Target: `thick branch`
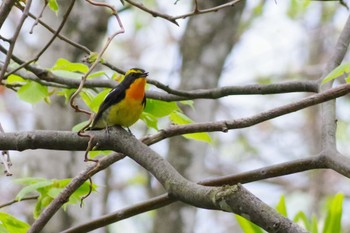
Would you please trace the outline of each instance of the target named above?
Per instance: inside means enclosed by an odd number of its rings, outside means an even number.
[[[300,160],[283,163],[270,166],[242,173],[207,179],[200,181],[199,184],[207,186],[211,186],[234,185],[240,183],[242,184],[265,179],[275,177],[296,173],[319,168],[325,168],[325,164],[319,155],[318,157],[314,157]],[[167,193],[148,200],[114,212],[94,220],[91,220],[85,223],[65,230],[61,233],[75,233],[91,231],[99,228],[122,220],[145,212],[163,207],[177,201],[177,200],[171,197]]]
[[[221,131],[226,132],[230,129],[245,128],[277,117],[309,107],[318,104],[325,102],[350,93],[350,84],[344,84],[321,93],[310,96],[298,101],[267,111],[261,113],[250,117],[227,121],[210,122],[189,124],[190,125],[174,125],[166,129],[162,130],[158,133],[143,139],[146,144],[152,144],[157,142],[165,138],[172,137],[172,136],[196,132],[206,132]]]
[[[183,91],[175,90],[165,85],[153,80],[149,80],[148,83],[149,83],[169,93],[169,94],[153,91],[147,91],[146,95],[147,98],[156,99],[164,101],[175,101],[199,99],[216,99],[227,96],[234,95],[254,95],[277,94],[296,92],[318,92],[318,84],[313,81],[294,81],[263,85],[259,84],[254,84],[239,86],[230,86],[208,89],[203,89],[188,91]],[[77,88],[80,84],[80,80],[71,78],[63,77],[54,74],[50,71],[37,66],[27,65],[26,67],[31,73],[20,70],[15,73],[25,79],[35,81],[44,85],[51,86],[64,85],[65,88]],[[116,86],[117,82],[113,80],[91,79],[85,81],[84,87],[92,88],[101,87],[105,87],[112,88]],[[12,54],[12,59],[19,64],[24,64],[24,61],[13,55]],[[7,51],[4,47],[0,45],[0,51],[6,53]],[[2,64],[0,64],[0,68],[4,68]],[[8,73],[13,70],[8,69]]]
[[[99,145],[103,148],[108,147],[113,150],[127,155],[155,176],[168,192],[173,197],[187,203],[201,208],[212,209],[216,209],[249,215],[250,219],[254,222],[258,222],[265,229],[271,232],[304,232],[301,228],[287,219],[280,215],[270,207],[266,205],[241,186],[223,187],[207,187],[190,182],[180,175],[168,162],[155,152],[132,136],[126,131],[121,128],[114,127],[109,133],[106,140],[105,132],[94,132],[94,136]],[[68,200],[69,195],[57,197],[43,212],[28,232],[35,232],[40,231],[47,222],[53,215]],[[258,215],[269,212],[270,218],[263,222],[258,221],[263,217]],[[92,175],[85,172],[85,177],[77,177],[82,181]],[[64,189],[69,190],[74,189],[72,183]],[[99,170],[99,162],[92,172]],[[286,227],[279,227],[289,225],[288,231],[285,231]],[[243,213],[241,208],[243,204],[245,208]],[[269,226],[276,226],[272,230]],[[257,212],[258,209],[263,212]]]
[[[345,84],[326,91],[280,107],[249,117],[236,120],[212,122],[198,123],[172,126],[167,129],[162,130],[158,133],[152,136],[144,138],[142,141],[147,145],[152,144],[161,140],[172,136],[185,134],[189,133],[200,132],[226,131],[230,129],[244,128],[293,112],[300,110],[304,108],[324,102],[344,95],[350,93],[350,84]],[[8,133],[0,133],[0,149],[5,150],[13,150],[22,151],[28,149],[50,149],[59,150],[82,151],[86,149],[88,139],[82,138],[72,132],[46,131],[36,131],[34,132]],[[113,149],[113,145],[103,144],[99,144],[99,149],[106,150]]]
[[[176,90],[172,89],[165,85],[160,83],[153,80],[149,80],[148,82],[165,91],[170,95],[160,95],[157,99],[165,101],[178,101],[182,100],[205,99],[218,99],[226,96],[235,95],[257,95],[274,94],[278,94],[296,92],[318,92],[318,86],[317,82],[313,81],[294,81],[263,85],[259,84],[253,84],[241,86],[230,86],[207,89],[200,89],[188,91],[184,91]],[[155,97],[155,96],[149,93],[149,97]]]
[[[336,105],[335,100],[328,102],[321,105],[322,129],[322,140],[321,144],[324,150],[336,150]],[[349,16],[339,38],[336,44],[334,53],[329,60],[323,76],[324,77],[339,65],[343,60],[350,42],[350,16]],[[323,91],[331,88],[333,83],[334,82],[329,82],[324,85],[320,86]]]

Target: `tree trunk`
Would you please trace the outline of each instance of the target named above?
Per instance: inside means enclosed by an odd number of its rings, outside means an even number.
[[[237,40],[236,36],[245,2],[243,0],[232,8],[228,8],[222,11],[193,17],[190,18],[184,35],[181,42],[182,65],[181,70],[181,81],[179,89],[189,89],[187,90],[212,88],[216,87],[220,78],[225,60]],[[198,180],[204,177],[205,173],[204,160],[208,147],[206,143],[185,139],[181,136],[170,139],[168,159],[173,166],[182,174],[186,177],[192,180]],[[154,233],[166,233],[193,232],[196,209],[191,207],[186,206],[180,203],[177,203],[170,206],[158,210],[154,225]],[[216,112],[217,105],[216,101],[208,101],[194,100],[195,111],[188,107],[183,108],[184,113],[192,118],[196,122],[208,121],[213,120]],[[218,4],[222,4],[224,1],[205,1],[200,3],[200,9],[212,7]]]
[[[106,33],[109,15],[104,8],[93,6],[84,1],[76,1],[73,9],[61,33],[76,42],[87,47],[93,51],[99,47]],[[29,165],[31,172],[30,176],[39,176],[49,178],[60,179],[75,176],[77,171],[82,170],[85,166],[83,161],[84,154],[80,152],[44,151],[39,152],[35,151],[25,163]],[[74,125],[85,119],[82,114],[78,114],[66,104],[64,97],[57,97],[52,99],[50,104],[44,103],[40,103],[34,106],[35,129],[71,130]],[[73,223],[86,221],[91,215],[91,206],[93,202],[100,201],[89,197],[85,202],[84,209],[82,212],[79,206],[72,206],[66,211],[61,211],[45,228],[45,232],[56,232],[68,228]],[[63,41],[56,39],[50,49],[44,53],[38,62],[44,67],[51,67],[58,58],[64,58],[73,62],[79,62],[82,57],[86,55],[80,50],[70,45]],[[43,17],[43,20],[50,23],[53,28],[57,28],[62,20],[62,16],[65,12],[71,1],[59,1],[60,8],[58,17],[52,12],[47,9]],[[41,49],[43,41],[47,41],[54,35],[39,26],[34,27],[34,33],[40,35],[40,46],[38,43],[37,48]],[[101,200],[100,203],[106,203]]]

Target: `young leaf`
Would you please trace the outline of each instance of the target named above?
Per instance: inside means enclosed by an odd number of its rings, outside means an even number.
[[[16,196],[16,200],[21,200],[23,198],[28,194],[35,192],[39,192],[38,190],[41,188],[47,187],[51,185],[52,183],[52,181],[48,180],[43,180],[29,185],[22,188]]]
[[[264,231],[258,226],[246,219],[238,215],[235,215],[236,219],[244,233],[263,233]]]
[[[99,156],[101,155],[106,156],[114,152],[110,150],[102,150],[104,151],[100,150],[95,150],[97,151],[90,151],[88,152],[89,158],[96,158],[94,157]]]
[[[153,115],[158,118],[161,118],[167,116],[174,111],[178,110],[179,108],[176,103],[177,102],[168,102],[157,100],[151,99],[147,99],[145,110],[143,111]]]
[[[182,104],[190,107],[194,110],[195,109],[194,106],[194,101],[192,100],[184,100],[179,102]]]
[[[34,219],[37,219],[40,215],[41,213],[44,209],[46,207],[51,203],[53,199],[46,194],[44,195],[40,195],[37,201],[34,209],[33,214]]]
[[[49,95],[47,87],[40,84],[36,82],[32,81],[28,81],[26,84],[19,88],[19,89],[17,92],[18,97],[22,100],[28,102],[32,104],[34,104],[42,100]]]
[[[344,197],[344,194],[338,193],[328,202],[328,207],[327,215],[324,226],[323,233],[340,233],[341,231],[341,225],[342,209],[342,205]]]
[[[48,180],[41,178],[26,178],[24,179],[20,179],[16,182],[28,185],[22,189],[17,195],[16,199],[19,200],[23,198],[27,194],[35,191],[39,193],[39,196],[36,203],[33,215],[35,219],[40,215],[43,209],[49,205],[52,201],[69,183],[72,179],[52,180]],[[89,182],[85,182],[82,186],[77,189],[71,196],[68,202],[65,206],[68,204],[73,204],[77,203],[80,198],[85,195],[89,192],[90,186]],[[95,191],[97,186],[92,184],[92,191]]]
[[[87,89],[83,89],[80,93],[80,95],[85,104],[89,107],[90,107],[92,102],[95,97],[91,92],[91,91]]]
[[[59,8],[58,4],[56,0],[48,0],[48,4],[49,8],[57,14],[59,9]]]
[[[299,223],[297,222],[302,221],[306,229],[306,230],[310,231],[311,227],[311,225],[309,221],[309,220],[304,212],[300,211],[295,215],[295,216],[293,220],[294,222]]]
[[[62,70],[67,71],[84,73],[88,72],[89,68],[85,64],[79,63],[73,63],[65,59],[61,58],[59,58],[56,62],[54,66],[53,65],[52,70]]]
[[[337,78],[345,73],[349,73],[350,71],[350,62],[349,62],[341,64],[332,71],[323,79],[322,84],[326,83]],[[348,78],[347,81],[348,83]]]
[[[287,210],[285,202],[285,199],[284,195],[282,195],[279,201],[279,202],[276,207],[276,210],[285,217],[289,217],[287,215]]]
[[[96,95],[89,104],[90,105],[88,105],[91,110],[92,111],[96,113],[98,111],[99,107],[107,95],[110,91],[112,89],[107,88]]]
[[[188,124],[192,123],[193,122],[189,117],[182,113],[178,111],[175,111],[170,114],[170,119],[173,123],[181,125]],[[201,133],[195,133],[185,134],[183,135],[185,138],[192,139],[209,143],[211,143],[211,139],[208,133],[204,132],[199,132]]]
[[[183,136],[188,139],[191,139],[204,142],[209,143],[213,142],[212,141],[212,140],[208,133],[204,132],[199,132],[201,133],[196,133],[184,134]]]
[[[66,101],[66,104],[70,99],[71,95],[77,90],[75,89],[62,89],[62,90],[57,92],[56,94],[62,96],[64,96]]]
[[[2,212],[0,212],[0,232],[7,233],[26,233],[30,227],[27,223],[20,220],[9,214]]]
[[[74,132],[78,132],[84,127],[85,127],[88,122],[89,121],[85,121],[81,122],[77,124],[74,126],[73,125],[72,131]]]
[[[103,76],[107,74],[103,71],[98,71],[96,72],[95,72],[87,76],[89,77],[86,78],[91,79],[97,77]]]
[[[26,83],[26,79],[25,81],[22,77],[15,74],[11,74],[6,80],[6,81],[8,84],[21,83]]]
[[[308,230],[312,233],[318,233],[318,223],[317,219],[315,215],[312,216],[311,224],[311,228]]]
[[[147,126],[147,127],[152,128],[158,130],[158,119],[153,115],[147,112],[142,112],[142,113],[140,117],[141,120],[144,121]]]
[[[82,79],[80,78],[84,75],[82,73],[78,73],[70,71],[62,70],[52,70],[52,73],[55,75],[62,77],[74,79]]]

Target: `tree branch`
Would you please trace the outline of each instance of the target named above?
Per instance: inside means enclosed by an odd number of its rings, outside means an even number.
[[[25,20],[28,16],[29,10],[31,6],[32,0],[27,0],[25,6],[23,13],[14,32],[14,33],[10,40],[10,45],[7,53],[6,56],[4,64],[3,63],[4,68],[0,70],[0,82],[2,82],[2,80],[9,64],[11,59],[14,48],[18,37]]]
[[[167,14],[162,13],[158,11],[152,10],[146,7],[141,3],[138,3],[131,0],[124,0],[124,1],[129,3],[129,4],[138,8],[141,10],[150,14],[154,17],[159,17],[169,21],[179,26],[176,20],[180,19],[184,19],[191,16],[203,14],[212,12],[216,12],[222,9],[233,6],[241,0],[234,0],[224,4],[222,4],[218,6],[206,9],[198,9],[197,4],[193,11],[188,13],[176,16],[172,16]]]
[[[30,60],[26,61],[26,62],[21,64],[21,65],[5,75],[4,78],[5,78],[11,74],[22,68],[27,66],[27,65],[32,63],[38,60],[40,57],[49,47],[54,41],[62,29],[66,22],[71,11],[72,10],[75,3],[75,0],[72,0],[66,12],[63,17],[63,19],[59,26],[51,38],[42,49],[38,53],[35,57]],[[28,13],[29,15],[29,12]]]
[[[313,95],[286,105],[281,106],[277,108],[267,111],[261,113],[250,117],[233,120],[213,122],[196,123],[185,125],[173,125],[166,129],[161,130],[157,133],[153,135],[146,137],[142,139],[143,142],[150,145],[155,143],[159,141],[176,135],[180,135],[189,133],[200,132],[210,132],[219,131],[226,132],[231,129],[243,128],[251,126],[277,117],[309,107],[318,104],[331,100],[350,93],[350,84],[345,84],[328,90],[318,94]]]
[[[198,184],[209,186],[213,186],[234,185],[240,183],[242,184],[265,179],[275,177],[296,173],[319,168],[325,168],[325,163],[319,156],[310,158],[293,161],[274,165],[242,173],[201,180]],[[164,194],[125,208],[103,216],[94,220],[91,220],[85,223],[65,230],[61,233],[75,233],[91,231],[99,228],[122,220],[142,213],[160,208],[170,204],[178,200],[171,197],[167,194]]]
[[[170,95],[161,95],[156,98],[165,101],[179,101],[183,100],[204,99],[218,99],[226,96],[235,95],[257,95],[274,94],[278,94],[296,92],[318,92],[318,83],[315,81],[294,81],[263,85],[259,84],[254,84],[239,86],[230,86],[207,89],[200,89],[188,91],[174,90],[163,84],[154,80],[149,80],[147,82],[167,92]],[[157,96],[153,95],[149,94],[149,97],[154,98]]]
[[[160,132],[148,137],[141,139],[145,144],[150,145],[155,143],[165,138],[189,133],[202,132],[208,132],[221,131],[226,132],[231,129],[244,128],[296,111],[348,94],[350,91],[350,84],[344,84],[337,87],[333,88],[321,93],[310,96],[298,101],[249,117],[233,120],[213,122],[196,123],[185,125],[179,125],[171,126],[167,129],[161,130]],[[3,150],[14,150],[21,151],[29,149],[51,149],[55,150],[84,151],[86,148],[88,139],[80,137],[73,132],[68,131],[36,131],[32,132],[10,133],[0,133],[0,147]],[[106,150],[113,148],[113,145],[99,144],[99,149]],[[91,131],[91,134],[99,133]],[[104,139],[105,141],[108,137]]]
[[[15,5],[16,1],[17,0],[5,0],[3,1],[2,2],[0,8],[0,29],[1,29],[3,24],[8,16],[13,6]]]
[[[331,150],[336,150],[336,105],[335,100],[328,102],[321,105],[322,130],[321,144],[324,151]],[[349,16],[335,46],[335,50],[328,62],[323,77],[324,77],[328,74],[339,65],[343,60],[350,42],[350,16]],[[324,91],[331,88],[333,84],[333,80],[321,86],[321,90]]]
[[[265,229],[276,232],[304,232],[298,225],[285,218],[270,207],[266,205],[245,189],[239,185],[230,187],[207,187],[199,185],[187,180],[178,173],[168,162],[155,152],[132,136],[126,131],[119,127],[115,127],[109,131],[108,140],[103,140],[106,136],[104,131],[93,132],[97,143],[103,148],[108,147],[117,152],[127,155],[152,174],[164,187],[168,191],[169,195],[191,205],[201,208],[222,210],[245,215]],[[42,213],[32,226],[28,232],[30,233],[40,231],[64,203],[68,201],[69,195],[62,195],[60,194]],[[101,164],[97,163],[95,167],[89,167],[93,170],[89,172],[84,172],[84,175],[74,178],[72,182],[64,189],[63,194],[67,190],[72,192],[80,186],[73,182],[76,179],[82,180],[78,183],[83,183],[84,179],[88,179],[91,175],[101,169]],[[270,214],[270,218],[261,223],[262,213],[257,210]],[[113,159],[107,163],[102,164],[108,166],[113,163]],[[245,206],[244,213],[241,207],[241,204]],[[270,226],[277,226],[271,230]],[[110,155],[102,159],[108,159]],[[287,224],[289,228],[285,227]]]

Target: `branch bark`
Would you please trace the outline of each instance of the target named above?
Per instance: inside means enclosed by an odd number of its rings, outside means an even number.
[[[15,5],[16,1],[17,0],[4,0],[1,5],[0,8],[0,29],[1,29],[3,24],[8,16],[13,6]]]
[[[244,128],[293,112],[300,110],[307,107],[331,100],[349,93],[350,91],[350,84],[345,84],[338,87],[333,88],[326,91],[280,107],[249,117],[235,120],[212,122],[198,123],[183,125],[172,126],[168,129],[162,130],[158,133],[152,136],[143,138],[142,140],[145,144],[149,145],[169,137],[190,133],[201,132],[208,132],[221,131],[226,132],[230,129]],[[58,150],[81,151],[85,151],[88,139],[79,137],[76,133],[68,131],[34,131],[32,132],[0,133],[0,146],[1,150],[14,150],[21,151],[29,149],[47,149]],[[105,144],[99,144],[99,149],[104,150],[109,150],[114,148],[114,145]],[[98,134],[98,132],[91,132],[93,135]],[[105,135],[105,140],[109,138]]]
[[[248,215],[252,221],[262,225],[263,228],[271,232],[306,232],[298,226],[298,225],[283,217],[270,207],[264,204],[258,199],[240,185],[229,187],[206,187],[187,180],[178,173],[168,162],[155,152],[132,136],[126,131],[118,127],[109,130],[109,134],[106,139],[105,132],[94,132],[94,136],[99,145],[103,148],[108,147],[113,150],[119,152],[128,156],[155,176],[168,192],[171,197],[200,208],[223,210],[240,214]],[[47,207],[33,224],[31,228],[28,232],[31,233],[40,231],[64,203],[68,201],[69,194],[79,187],[79,183],[82,183],[100,169],[101,163],[95,165],[87,169],[92,169],[90,173],[84,172],[84,176],[78,176],[79,182],[73,183],[72,181],[59,196]],[[102,166],[108,166],[114,162],[116,156],[112,155],[104,158]],[[263,223],[258,220],[263,217],[256,214],[259,207],[261,214],[269,213],[271,218],[267,219]],[[286,231],[285,225],[289,226],[288,231]],[[75,136],[79,138],[86,143],[85,139]],[[104,162],[109,159],[109,162]],[[244,210],[241,209],[244,205]]]

